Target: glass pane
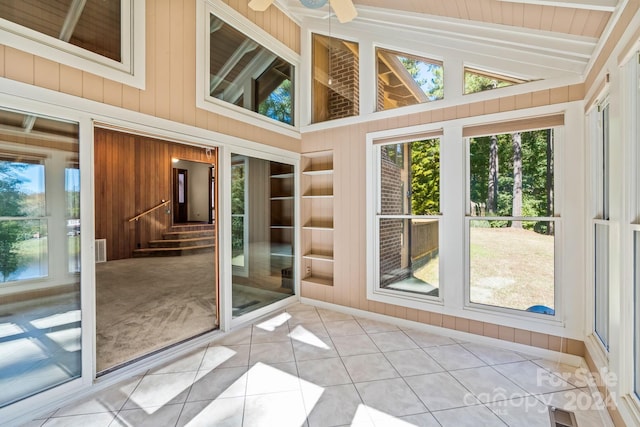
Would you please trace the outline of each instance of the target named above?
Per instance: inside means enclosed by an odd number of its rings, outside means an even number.
[[[396,215],[400,214],[419,215],[438,214],[440,210],[440,198],[439,187],[440,179],[439,138],[398,144],[393,144],[381,146],[380,183],[380,193],[381,215]]]
[[[465,68],[464,78],[465,82],[464,93],[469,94],[483,91],[498,88],[505,87],[526,82],[527,80],[474,69],[469,68]]]
[[[439,296],[439,221],[435,219],[397,219],[381,218],[379,223],[380,243],[380,287],[386,289],[392,289],[423,294],[435,297]]]
[[[378,91],[377,96],[377,111],[385,110],[405,106],[423,103],[444,98],[443,66],[441,62],[428,59],[378,48],[376,52],[377,58]]]
[[[313,107],[312,118],[313,123],[323,122],[329,120],[359,115],[359,63],[358,44],[335,38],[312,34],[312,48],[313,52],[312,61],[312,103]]]
[[[609,229],[608,224],[595,224],[595,270],[594,274],[595,300],[595,331],[605,347],[608,349],[609,343]]]
[[[606,105],[602,111],[602,190],[602,219],[609,219],[609,152],[610,148],[609,131],[609,105]]]
[[[121,61],[121,1],[90,0],[83,2],[78,2],[70,0],[32,0],[28,2],[17,2],[13,0],[0,0],[0,17],[44,34],[64,41],[119,62]]]
[[[550,221],[526,221],[470,220],[470,302],[551,315],[555,315],[554,284],[554,223]]]
[[[215,16],[211,14],[210,27],[210,68],[209,95],[220,100],[242,107],[283,123],[293,125],[294,109],[293,83],[294,67],[289,63]]]
[[[530,217],[553,216],[554,207],[554,166],[553,161],[554,141],[552,128],[551,129],[470,138],[470,208],[472,216],[526,216]]]
[[[67,237],[68,243],[69,273],[80,273],[80,179],[79,169],[76,167],[68,167],[65,171],[65,189],[66,199]]]
[[[634,370],[635,374],[634,389],[636,396],[640,397],[640,232],[635,230],[634,235],[634,291],[635,295],[634,314]]]
[[[233,316],[237,317],[285,298],[294,294],[294,183],[293,165],[284,164],[240,155],[232,155],[232,165],[238,165],[232,174],[232,212],[244,211],[244,215],[232,214],[232,249],[233,259],[232,296]]]
[[[68,188],[65,178],[66,158],[78,156],[78,124],[18,112],[0,110],[0,235],[0,287],[3,293],[0,302],[0,407],[8,405],[81,376],[81,324],[79,275],[71,274],[67,238],[69,231]],[[78,265],[80,254],[78,250],[74,256]],[[56,178],[45,182],[45,176]],[[75,214],[79,222],[79,210]]]

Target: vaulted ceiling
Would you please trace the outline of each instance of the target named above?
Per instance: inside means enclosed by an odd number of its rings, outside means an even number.
[[[486,65],[496,71],[509,71],[515,75],[532,79],[584,74],[601,38],[615,17],[624,0],[353,0],[358,12],[356,19],[348,24],[339,24],[335,18],[331,18],[334,33],[358,33],[373,39],[389,40],[391,44],[403,39],[405,47],[421,51],[446,52],[456,51],[476,66]],[[303,6],[299,0],[279,0],[275,4],[303,26],[328,27],[329,5],[319,9],[310,9]]]

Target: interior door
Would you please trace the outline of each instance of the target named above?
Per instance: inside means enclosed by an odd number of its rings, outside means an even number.
[[[188,223],[188,171],[185,169],[173,168],[173,220],[174,224],[181,223]]]

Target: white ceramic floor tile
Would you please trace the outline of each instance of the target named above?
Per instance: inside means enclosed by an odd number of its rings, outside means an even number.
[[[251,338],[252,328],[251,326],[245,327],[235,330],[230,331],[223,336],[219,338],[214,338],[213,345],[219,346],[222,345],[228,346],[229,345],[234,345],[251,344]]]
[[[291,363],[271,364],[257,363],[248,370],[247,377],[247,382],[246,395],[249,396],[253,395],[296,390],[300,390],[300,381],[297,375],[296,363]]]
[[[383,352],[403,350],[414,349],[418,348],[417,344],[413,341],[402,331],[393,331],[389,332],[373,333],[369,334],[369,336],[374,342],[379,349]]]
[[[419,375],[444,371],[444,369],[432,358],[421,349],[413,349],[409,350],[395,351],[383,353],[389,361],[402,376],[408,376]]]
[[[384,356],[382,353],[373,354],[350,356],[342,358],[346,368],[353,382],[357,383],[360,382],[371,381],[384,379],[395,378],[399,376],[397,372]]]
[[[574,389],[536,396],[544,405],[557,407],[575,413],[577,424],[581,427],[600,427],[608,424],[603,419],[610,419],[602,399],[599,395],[593,395],[587,388],[582,389]]]
[[[362,329],[357,321],[353,319],[349,320],[331,321],[325,321],[324,324],[330,336],[333,337],[364,334],[366,332]]]
[[[347,356],[364,354],[379,353],[379,349],[369,337],[370,336],[366,335],[341,336],[332,338],[333,343],[338,353],[342,356]]]
[[[227,346],[209,346],[205,353],[199,370],[212,370],[216,368],[223,368],[249,366],[249,359],[250,345],[231,345]]]
[[[306,310],[304,311],[300,311],[290,312],[291,317],[288,321],[290,328],[295,325],[300,324],[314,323],[318,323],[322,321],[320,315],[314,310]]]
[[[277,363],[292,362],[295,360],[292,345],[290,341],[286,342],[253,344],[251,346],[249,362],[252,365],[259,362],[268,363]]]
[[[425,351],[447,370],[463,369],[483,366],[487,365],[483,361],[478,358],[459,344],[451,345],[425,348]]]
[[[443,427],[475,427],[479,426],[486,427],[508,427],[505,423],[486,407],[481,404],[476,406],[472,406],[434,412],[433,415]]]
[[[203,359],[207,349],[203,348],[182,357],[174,361],[159,368],[151,370],[149,374],[167,373],[190,372],[194,372],[199,370]]]
[[[309,427],[324,427],[344,425],[350,425],[355,415],[357,408],[362,402],[358,393],[353,384],[340,385],[325,387],[319,400],[311,408],[309,404],[305,405],[310,413],[308,419]]]
[[[111,387],[91,397],[62,408],[55,412],[55,416],[64,416],[88,414],[104,412],[115,412],[119,411],[127,400],[129,396],[137,386],[142,377],[136,377],[117,385]]]
[[[516,362],[526,360],[520,355],[513,351],[484,345],[475,343],[466,343],[462,346],[471,352],[476,356],[489,365]]]
[[[300,334],[310,334],[318,338],[324,338],[329,336],[328,332],[325,327],[323,322],[313,322],[311,323],[302,323],[290,326],[290,332],[289,337],[295,340],[300,338]]]
[[[197,401],[210,401],[217,398],[239,397],[245,395],[246,391],[247,375],[247,367],[240,367],[236,368],[223,368],[210,371],[201,371],[197,374],[196,379],[191,388],[188,396],[186,402]]]
[[[210,401],[187,402],[184,406],[183,410],[177,423],[176,427],[209,427],[213,426],[220,427],[237,427],[242,425],[242,421],[244,408],[244,397],[232,398],[218,399]]]
[[[368,406],[397,417],[401,416],[412,415],[426,412],[428,410],[403,379],[399,378],[358,383],[355,385],[364,403]]]
[[[183,405],[181,404],[176,404],[172,405],[166,405],[158,408],[149,414],[148,408],[142,409],[137,409],[123,410],[118,413],[109,427],[131,427],[129,426],[144,427],[173,426],[178,421]]]
[[[431,413],[423,413],[421,414],[411,415],[403,417],[399,417],[399,419],[410,424],[411,426],[422,427],[440,427],[440,425],[435,418]]]
[[[299,427],[305,423],[307,415],[300,390],[294,391],[278,393],[272,393],[254,396],[247,396],[245,402],[243,427],[263,427],[267,426],[290,427]]]
[[[98,414],[77,415],[71,416],[49,418],[43,425],[43,427],[107,427],[114,420],[116,413],[100,413]]]
[[[251,344],[265,343],[284,342],[289,342],[289,327],[287,323],[271,330],[262,328],[256,325],[253,326]]]
[[[406,377],[405,380],[430,411],[436,411],[478,404],[479,402],[472,393],[465,388],[453,377],[448,373],[444,372],[418,376]]]
[[[338,353],[334,347],[333,341],[327,337],[306,336],[303,340],[294,339],[292,342],[296,361],[313,360],[338,357]]]
[[[341,358],[329,358],[331,359],[310,360],[297,362],[298,372],[300,378],[320,386],[331,386],[351,383],[351,379],[345,368]]]
[[[525,397],[490,403],[486,405],[501,419],[511,427],[549,427],[550,421],[547,406],[543,404],[534,396]]]
[[[430,333],[407,328],[401,328],[418,346],[423,347],[431,347],[435,346],[457,344],[453,339],[441,335],[435,334]]]
[[[525,361],[506,364],[496,365],[492,367],[529,393],[536,394],[548,393],[575,388],[559,377],[550,373],[550,372],[530,361]]]
[[[323,322],[335,321],[346,320],[351,320],[355,318],[348,314],[338,312],[330,310],[322,309],[316,309],[321,318]]]
[[[484,403],[511,399],[528,395],[529,394],[491,367],[480,367],[468,369],[452,371],[450,372],[458,381],[475,395],[480,401]]]
[[[552,361],[544,359],[533,360],[534,363],[548,370],[564,379],[571,384],[579,388],[587,387],[591,384],[595,385],[595,381],[589,370],[586,368],[572,366],[555,361]]]
[[[133,409],[155,407],[178,403],[183,403],[187,398],[191,385],[195,378],[196,373],[169,373],[167,374],[146,375],[140,382],[125,404],[123,409]]]
[[[361,318],[357,318],[356,320],[364,330],[368,333],[372,333],[387,332],[398,331],[399,329],[398,327],[392,324],[368,319]]]

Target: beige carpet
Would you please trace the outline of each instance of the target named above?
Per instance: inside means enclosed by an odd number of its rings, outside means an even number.
[[[136,258],[96,264],[97,371],[101,372],[208,331],[215,328],[215,280],[214,251],[210,253],[176,257]]]

